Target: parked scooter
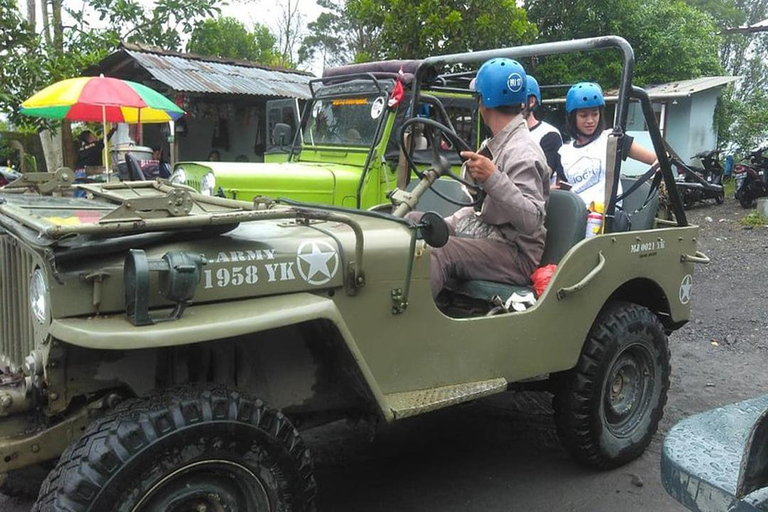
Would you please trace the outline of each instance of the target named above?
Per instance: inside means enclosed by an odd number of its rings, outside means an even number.
[[[745,209],[753,207],[757,198],[768,196],[768,159],[762,154],[768,149],[768,145],[755,150],[748,154],[749,160],[752,165],[742,164],[735,165],[734,170],[734,177],[736,181],[736,188],[735,197]]]
[[[0,187],[4,186],[12,182],[21,177],[21,174],[10,167],[0,166]]]
[[[677,188],[683,201],[685,208],[689,208],[696,203],[708,199],[714,199],[717,204],[724,204],[724,189],[722,183],[723,169],[719,161],[719,151],[713,149],[697,153],[691,158],[700,158],[704,168],[685,164],[677,155],[671,154],[671,161],[676,168],[678,173]]]

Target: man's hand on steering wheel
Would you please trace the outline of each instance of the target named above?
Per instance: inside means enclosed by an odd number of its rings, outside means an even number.
[[[490,176],[496,171],[496,166],[490,159],[483,155],[470,151],[461,151],[460,156],[466,160],[465,165],[469,174],[476,182],[485,183]]]
[[[423,174],[417,168],[413,161],[412,156],[405,142],[406,129],[412,125],[419,124],[432,127],[434,134],[432,150],[434,160],[433,168],[441,174],[457,181],[463,185],[475,196],[474,200],[462,203],[449,198],[432,186],[432,191],[438,196],[452,204],[463,207],[479,205],[484,197],[484,191],[477,183],[466,179],[452,171],[448,162],[440,152],[440,141],[443,136],[452,144],[452,148],[464,160],[471,161],[475,156],[475,161],[481,161],[485,159],[495,171],[495,165],[485,157],[474,152],[460,136],[449,128],[431,119],[423,118],[411,118],[403,124],[398,142],[410,169],[419,177],[423,179]],[[480,163],[481,167],[485,168],[486,163]],[[481,183],[486,180],[476,180]]]

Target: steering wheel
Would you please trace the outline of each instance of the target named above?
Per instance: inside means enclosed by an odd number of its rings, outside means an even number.
[[[441,175],[447,176],[463,185],[477,197],[472,202],[460,202],[448,197],[430,185],[430,189],[438,196],[449,203],[462,207],[474,206],[483,201],[485,194],[484,190],[478,185],[465,179],[453,172],[446,158],[439,151],[441,138],[440,133],[452,144],[453,148],[463,161],[467,160],[460,156],[461,151],[473,151],[459,135],[446,126],[431,119],[415,117],[408,120],[402,126],[398,142],[400,149],[404,155],[410,170],[414,172],[420,179],[424,179],[424,173],[420,172],[414,163],[405,143],[406,128],[418,124],[432,127],[434,134],[432,143],[433,167]]]

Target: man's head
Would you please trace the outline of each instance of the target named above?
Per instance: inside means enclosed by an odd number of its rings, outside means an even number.
[[[220,161],[221,157],[220,156],[220,152],[217,150],[211,150],[208,156],[208,160],[211,161]]]
[[[526,74],[524,68],[515,60],[503,58],[494,58],[484,63],[480,68],[474,81],[474,88],[477,92],[481,100],[480,110],[482,117],[488,122],[488,115],[501,114],[505,116],[513,116],[519,114],[526,100]]]
[[[84,144],[91,143],[96,141],[96,138],[94,134],[90,130],[86,130],[82,132],[81,132],[79,136],[80,141]]]
[[[529,112],[533,113],[536,108],[541,105],[541,101],[542,103],[540,88],[537,80],[531,75],[527,75],[526,81],[527,109]]]

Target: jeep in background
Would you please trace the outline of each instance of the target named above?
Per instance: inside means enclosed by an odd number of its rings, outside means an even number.
[[[176,164],[171,182],[188,185],[203,194],[250,201],[256,196],[283,197],[299,201],[355,208],[368,208],[387,203],[387,195],[397,186],[404,186],[410,179],[396,140],[403,122],[410,116],[414,74],[423,61],[385,61],[326,69],[323,78],[310,81],[311,99],[306,102],[298,131],[293,129],[291,113],[296,100],[286,100],[282,103],[270,102],[267,121],[272,145],[263,163],[211,162],[181,162]],[[470,78],[461,75],[425,76],[417,107],[419,116],[433,119],[458,131],[470,146],[477,148],[480,125],[476,110],[476,101],[467,87]],[[431,162],[430,146],[435,143],[429,131],[412,134],[414,157],[423,168]],[[461,163],[453,150],[441,146],[440,151],[456,165]]]
[[[634,53],[625,39],[610,36],[424,59],[415,70],[409,117],[398,136],[409,168],[421,177],[410,191],[397,188],[391,193],[392,213],[282,202],[262,197],[247,202],[194,193],[188,187],[153,181],[76,185],[92,198],[71,198],[73,172],[62,168],[54,174],[27,174],[0,191],[0,469],[3,490],[18,489],[31,473],[47,474],[33,510],[161,512],[171,510],[314,511],[316,490],[311,455],[301,439],[305,429],[344,418],[364,419],[376,427],[457,404],[528,386],[551,389],[559,438],[576,459],[595,468],[612,468],[635,459],[647,448],[663,413],[670,378],[668,335],[689,321],[693,266],[709,260],[695,249],[698,227],[688,225],[648,95],[631,85]],[[518,58],[599,49],[617,50],[624,60],[615,127],[610,138],[605,232],[585,240],[587,210],[575,193],[554,189],[547,206],[545,263],[557,264],[557,270],[536,303],[521,311],[508,306],[513,292],[526,288],[484,281],[454,282],[436,302],[431,293],[430,251],[447,241],[447,228],[440,216],[426,214],[418,224],[406,218],[428,191],[459,179],[439,148],[432,149],[433,165],[421,168],[407,134],[429,129],[457,153],[466,143],[452,128],[417,117],[420,84],[442,66],[477,66],[492,57]],[[641,101],[661,167],[652,183],[640,181],[625,189],[622,205],[631,223],[614,223],[626,117],[631,96]],[[658,179],[666,182],[676,221],[655,220]],[[303,135],[325,141],[307,124]]]

